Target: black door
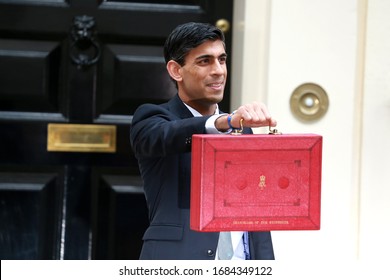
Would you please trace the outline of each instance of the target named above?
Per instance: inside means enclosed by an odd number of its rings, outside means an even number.
[[[136,160],[133,156],[129,142],[129,132],[133,111],[144,102],[161,103],[175,94],[175,89],[167,75],[162,53],[162,46],[167,35],[178,24],[189,21],[197,21],[215,23],[220,19],[232,20],[232,0],[143,1],[63,0],[0,0],[0,259],[137,259],[142,243],[142,234],[148,222],[141,181]],[[221,108],[229,111],[229,84]],[[227,31],[227,47],[230,55],[231,32]]]

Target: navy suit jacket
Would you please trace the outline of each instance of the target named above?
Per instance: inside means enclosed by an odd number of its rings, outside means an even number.
[[[144,242],[140,257],[140,259],[205,259],[214,259],[219,236],[217,232],[206,233],[193,231],[189,226],[189,221],[191,162],[191,139],[193,134],[205,134],[205,122],[210,116],[194,117],[177,95],[168,102],[160,105],[146,104],[140,106],[136,111],[133,117],[130,138],[135,155],[138,160],[140,170],[144,183],[144,190],[148,208],[150,224],[143,237]],[[249,232],[251,259],[274,259],[273,247],[270,232]]]

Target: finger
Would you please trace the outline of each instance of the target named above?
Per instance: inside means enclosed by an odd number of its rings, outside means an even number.
[[[236,113],[237,117],[239,117],[239,119],[244,119],[246,121],[251,121],[252,119],[252,114],[250,113],[250,109],[245,106],[240,106]]]
[[[265,120],[269,120],[271,119],[271,115],[266,105],[265,107],[265,104],[261,103],[260,103],[258,108],[259,114],[265,118]]]
[[[247,119],[250,120],[255,123],[259,121],[259,117],[256,106],[251,105],[253,104],[249,104],[245,106],[246,111],[249,115],[250,117]]]
[[[236,128],[240,127],[241,123],[240,125],[241,118],[243,120],[250,121],[250,116],[247,112],[245,108],[242,106],[241,106],[236,110],[235,110],[233,114],[231,116],[231,125]]]
[[[255,102],[252,103],[247,105],[247,109],[250,114],[251,114],[253,123],[262,124],[267,121],[267,118],[269,114],[266,107],[263,103]]]
[[[271,118],[269,122],[269,125],[272,127],[276,127],[277,125],[277,121],[275,119]]]
[[[255,105],[252,110],[251,112],[253,117],[252,116],[253,123],[257,124],[262,126],[268,123],[267,112],[265,112],[260,104],[253,104]]]

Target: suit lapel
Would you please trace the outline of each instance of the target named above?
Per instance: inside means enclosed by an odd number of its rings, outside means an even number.
[[[183,102],[178,95],[177,93],[175,97],[174,97],[167,103],[168,107],[169,110],[180,118],[182,119],[189,118],[193,117],[193,116],[189,109],[185,106]]]

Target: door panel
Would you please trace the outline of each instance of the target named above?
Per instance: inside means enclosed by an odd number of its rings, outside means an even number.
[[[146,205],[137,163],[130,146],[129,137],[132,115],[137,107],[145,102],[160,103],[166,101],[177,92],[166,71],[162,50],[166,36],[176,25],[189,21],[198,21],[214,23],[220,18],[232,19],[232,0],[162,1],[30,0],[0,0],[0,243],[0,259],[137,259],[142,245],[142,235],[148,223]],[[86,152],[48,152],[48,127],[49,123],[109,125],[116,126],[116,149],[114,153]],[[230,99],[229,84],[220,107],[228,112]],[[228,53],[230,53],[231,33],[226,33]]]
[[[59,93],[59,75],[58,66],[60,59],[60,50],[58,42],[26,40],[10,40],[0,39],[0,79],[1,83],[0,110],[5,111],[58,112],[59,106],[57,98]]]
[[[100,233],[99,238],[94,238],[93,251],[93,255],[95,259],[114,259],[117,254],[133,259],[137,259],[142,245],[139,241],[139,237],[143,235],[143,231],[147,226],[148,217],[146,211],[142,211],[145,207],[145,201],[142,190],[142,182],[139,176],[132,176],[112,175],[113,173],[108,170],[94,170],[95,174],[94,178],[97,182],[94,185],[98,188],[95,193],[93,204],[94,210],[97,214],[93,222],[94,231]]]
[[[0,225],[1,239],[1,258],[18,259],[36,259],[41,258],[48,259],[55,258],[56,248],[59,240],[55,239],[60,237],[61,205],[62,187],[63,177],[61,173],[43,173],[39,170],[29,170],[29,172],[20,172],[13,170],[0,173],[0,191],[1,195],[0,212],[1,221]]]
[[[165,67],[164,59],[161,55],[161,46],[129,45],[120,45],[114,44],[105,46],[101,69],[103,69],[98,79],[100,86],[98,87],[97,104],[96,117],[104,119],[104,115],[122,114],[126,115],[129,111],[133,112],[141,104],[146,102],[161,103],[171,97],[175,94],[175,86],[170,80]]]

